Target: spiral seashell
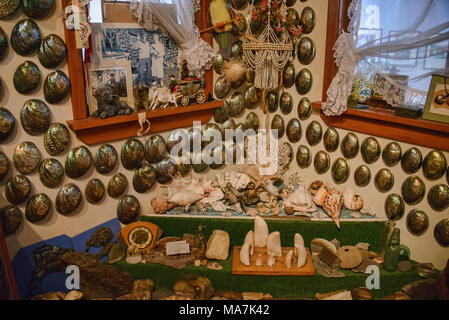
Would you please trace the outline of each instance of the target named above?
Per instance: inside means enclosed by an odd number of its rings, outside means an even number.
[[[151,199],[150,203],[156,214],[163,214],[167,211],[174,207],[174,204],[171,203],[165,199],[159,198],[154,198],[152,199]]]
[[[57,160],[53,158],[47,158],[42,161],[39,167],[39,178],[43,185],[49,188],[54,188],[58,186],[62,182],[64,175],[64,170],[61,163]]]
[[[106,174],[112,171],[117,163],[118,159],[117,153],[115,149],[112,145],[108,144],[105,144],[100,147],[96,152],[94,161],[96,170],[101,174]]]
[[[31,142],[26,141],[21,143],[16,146],[13,155],[13,162],[15,167],[20,173],[24,174],[28,174],[33,172],[38,166],[41,159],[40,154],[35,144]]]
[[[36,64],[31,61],[26,61],[19,65],[16,70],[13,76],[13,83],[14,87],[18,92],[22,94],[26,94],[31,92],[38,87],[40,80],[40,73],[39,69]]]
[[[135,196],[131,195],[126,195],[122,197],[121,197],[118,204],[117,209],[117,213],[118,219],[121,223],[125,224],[129,224],[137,219],[140,213],[140,204],[138,200]]]
[[[85,174],[90,169],[92,162],[92,157],[90,152],[87,148],[83,146],[79,146],[71,150],[68,154],[66,158],[65,165],[65,171],[68,177],[74,179],[79,178]]]
[[[23,19],[18,22],[14,27],[11,33],[11,45],[16,53],[22,56],[26,56],[31,55],[34,51],[38,49],[41,39],[41,34],[38,26],[33,20],[29,19]]]
[[[51,207],[51,200],[47,195],[43,193],[39,193],[32,196],[28,201],[25,208],[25,216],[28,221],[33,223],[41,221],[49,214]]]
[[[72,183],[68,183],[61,188],[56,197],[56,201],[55,205],[57,212],[63,215],[68,215],[72,213],[77,209],[80,204],[82,199],[82,195],[79,187]]]
[[[323,208],[326,212],[332,219],[334,221],[338,228],[340,228],[340,225],[339,220],[342,207],[344,203],[344,200],[343,193],[335,189],[331,189],[333,190],[330,190],[323,204]]]
[[[49,109],[45,103],[40,100],[36,99],[30,99],[25,102],[22,108],[20,115],[20,120],[23,128],[28,134],[33,135],[39,135],[47,130],[51,123],[51,114]]]
[[[52,123],[49,127],[45,136],[44,137],[44,146],[48,154],[52,156],[55,156],[63,152],[68,146],[70,142],[70,136],[69,132],[67,128],[64,124],[58,123]]]
[[[50,34],[42,39],[39,49],[38,54],[38,58],[40,62],[44,67],[49,69],[57,67],[61,62],[65,59],[67,50],[64,41],[58,35],[54,34]]]
[[[55,0],[22,0],[22,9],[24,14],[30,18],[39,19],[43,18],[48,15],[52,8],[54,1]]]
[[[324,182],[323,182],[319,180],[315,180],[309,185],[308,190],[313,196],[316,195],[316,194],[320,188],[324,185]]]
[[[328,194],[328,192],[327,188],[324,184],[320,186],[320,188],[316,192],[312,200],[316,205],[323,206],[325,200]]]
[[[15,231],[19,228],[23,221],[23,216],[22,211],[18,207],[10,205],[8,205],[1,208],[0,209],[0,222],[2,226],[2,228],[6,236],[15,233]]]
[[[0,151],[0,182],[6,177],[9,171],[10,166],[9,161],[7,157],[4,153]]]
[[[31,193],[31,186],[30,182],[26,176],[20,175],[11,178],[8,182],[5,188],[5,197],[11,204],[16,205],[23,203],[27,200]]]
[[[111,197],[116,198],[122,195],[125,191],[128,185],[128,182],[126,176],[125,177],[122,173],[118,173],[112,177],[109,182],[107,188],[107,192]]]
[[[61,70],[57,70],[49,74],[48,74],[44,82],[43,89],[45,99],[48,103],[55,104],[60,102],[68,96],[70,92],[70,83],[69,79],[65,73]]]

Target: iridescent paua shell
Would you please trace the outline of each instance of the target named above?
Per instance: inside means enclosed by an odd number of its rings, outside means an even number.
[[[355,134],[350,132],[343,139],[341,145],[341,150],[344,157],[348,159],[352,159],[356,157],[359,151],[359,141],[356,135]]]
[[[167,147],[164,139],[161,135],[155,134],[149,137],[145,144],[145,159],[150,163],[156,163],[164,158],[167,152]]]
[[[16,205],[23,203],[27,200],[31,193],[31,184],[29,180],[26,176],[22,175],[18,175],[11,178],[7,183],[5,189],[5,197],[11,204]]]
[[[216,54],[216,57],[214,61],[213,62],[213,67],[216,73],[220,75],[221,75],[222,69],[226,61],[223,57],[223,56],[219,50]]]
[[[317,152],[314,158],[314,166],[318,174],[323,174],[327,172],[329,170],[330,166],[330,157],[328,153],[322,150]]]
[[[8,44],[7,38],[6,35],[1,27],[0,28],[0,60],[2,60],[6,55]]]
[[[135,196],[131,195],[123,195],[120,199],[117,206],[117,216],[119,221],[123,224],[128,224],[137,220],[141,210],[139,201]]]
[[[250,86],[245,89],[244,95],[245,107],[249,109],[253,109],[259,105],[261,98],[261,90],[253,86]]]
[[[437,223],[434,229],[434,236],[436,240],[441,246],[445,247],[449,247],[449,219],[444,219]]]
[[[188,135],[187,130],[181,129],[174,129],[176,130],[172,130],[168,138],[166,143],[167,151],[171,154],[176,152],[176,148],[178,150],[177,155],[181,157],[183,150],[187,149],[188,143]]]
[[[11,37],[10,39],[12,47],[16,53],[22,56],[26,56],[30,55],[37,50],[40,44],[41,38],[41,34],[38,26],[33,20],[29,19],[23,19],[18,22],[14,27],[11,33]]]
[[[224,122],[229,118],[230,114],[229,104],[228,103],[224,103],[223,106],[215,108],[213,112],[214,121],[217,123],[221,123],[220,124]]]
[[[26,94],[31,92],[38,87],[40,80],[40,73],[39,69],[36,64],[30,61],[25,61],[17,67],[16,71],[14,72],[13,79],[14,88],[21,94]]]
[[[410,232],[411,233],[416,236],[418,236],[424,234],[427,230],[429,226],[429,220],[427,215],[424,211],[416,209],[412,209],[408,214],[406,220],[407,227]]]
[[[26,141],[18,144],[15,148],[13,154],[13,162],[16,169],[22,174],[29,174],[35,171],[37,168],[41,159],[39,151],[35,144],[32,142]]]
[[[61,187],[56,197],[55,205],[57,212],[63,215],[68,215],[74,212],[78,208],[81,203],[82,199],[82,195],[81,191],[78,186],[72,183],[69,183]]]
[[[94,204],[100,202],[103,198],[106,192],[105,187],[103,183],[100,179],[95,178],[90,180],[87,184],[85,188],[85,195],[86,199],[89,203]]]
[[[246,76],[245,74],[246,82],[249,84],[254,84],[255,75],[255,71],[248,68],[246,71]]]
[[[156,171],[155,169],[152,165],[145,163],[135,170],[132,181],[133,186],[135,191],[139,193],[143,193],[151,189],[155,183],[156,179]]]
[[[220,76],[216,81],[214,87],[215,97],[216,95],[217,99],[222,99],[226,97],[229,93],[231,89],[231,81],[227,80],[225,80],[223,76]]]
[[[190,148],[191,152],[195,152],[201,149],[202,141],[202,133],[201,128],[191,127],[193,128],[189,128],[188,133],[188,139],[190,146]]]
[[[7,236],[11,234],[15,233],[22,223],[23,221],[23,216],[22,211],[18,207],[10,205],[7,205],[1,208],[0,209],[0,222],[2,226],[2,229],[5,235]]]
[[[385,164],[390,167],[394,166],[401,161],[402,154],[402,150],[400,145],[396,142],[389,142],[385,147],[382,153],[382,157],[384,161]]]
[[[299,62],[302,64],[307,65],[311,63],[315,57],[316,53],[316,46],[314,41],[310,38],[305,36],[306,37],[302,37],[298,44],[297,54]]]
[[[297,0],[286,0],[286,6],[289,7],[293,6],[295,5]]]
[[[278,139],[282,138],[284,136],[285,130],[285,126],[283,118],[279,115],[277,114],[275,114],[272,120],[271,127],[272,130],[277,130],[278,135]]]
[[[301,14],[300,21],[303,31],[304,34],[309,34],[313,31],[315,24],[316,20],[315,18],[315,14],[314,10],[310,7],[306,6],[303,10]]]
[[[65,99],[70,93],[70,82],[67,76],[64,72],[60,70],[55,70],[57,71],[52,72],[46,76],[43,87],[43,91],[45,100],[49,103],[54,104],[58,103]]]
[[[121,161],[124,168],[128,170],[132,170],[140,166],[140,165],[144,159],[145,155],[145,148],[143,144],[138,140],[133,138],[127,140],[121,149]]]
[[[245,105],[245,100],[243,92],[239,92],[238,91],[233,93],[231,97],[229,102],[230,112],[230,116],[233,117],[237,117],[241,115],[244,111]]]
[[[290,143],[286,142],[284,142],[282,146],[282,147],[285,151],[285,155],[288,159],[287,165],[288,164],[290,164],[293,160],[295,156],[295,154],[292,147]]]
[[[203,148],[217,139],[219,139],[216,141],[220,141],[222,140],[220,127],[217,124],[213,123],[208,123],[204,129],[202,133],[202,140],[203,138],[202,144],[201,144]]]
[[[0,183],[6,177],[9,171],[10,166],[9,161],[6,155],[1,150],[0,152]]]
[[[168,157],[165,157],[165,158],[158,162],[155,167],[156,173],[156,179],[159,183],[164,184],[172,181],[172,179],[177,173],[178,169],[176,161],[172,158]]]
[[[191,163],[190,154],[189,156],[185,156],[177,159],[178,167],[178,171],[183,177],[189,174],[190,173],[192,168]]]
[[[226,120],[221,126],[220,130],[223,137],[223,140],[225,140],[226,136],[226,130],[232,130],[232,131],[234,135],[235,127],[236,127],[235,122],[233,118],[229,118],[231,119]],[[235,141],[235,138],[234,139]]]
[[[25,218],[30,222],[35,223],[41,221],[47,217],[51,209],[52,204],[50,199],[47,195],[43,193],[39,193],[32,196],[27,202],[25,208]]]
[[[424,197],[426,192],[426,188],[424,182],[417,176],[413,175],[406,178],[403,183],[401,187],[401,193],[404,200],[407,204],[411,205],[415,205],[422,201]]]
[[[15,119],[14,117],[9,110],[0,107],[0,142],[2,142],[8,138],[12,132],[15,124]]]
[[[284,88],[288,88],[292,87],[295,82],[295,78],[296,74],[294,64],[291,62],[289,62],[286,66],[283,71],[283,76],[282,80]]]
[[[66,150],[70,142],[70,136],[69,132],[67,128],[64,124],[60,123],[52,123],[49,127],[44,137],[44,145],[45,149],[49,155],[54,156],[59,154]]]
[[[20,113],[20,119],[22,127],[28,134],[33,135],[38,135],[44,133],[49,127],[51,123],[51,114],[50,110],[46,104],[42,101],[37,99],[30,99],[25,102]]]
[[[67,53],[67,49],[63,40],[57,34],[51,34],[42,39],[41,44],[37,55],[39,59],[39,61],[45,68],[50,69],[56,68],[65,58]]]
[[[271,113],[276,112],[277,108],[278,110],[279,101],[279,97],[276,91],[272,90],[271,90],[267,92],[266,97],[266,103],[268,107],[268,111]]]
[[[391,190],[394,184],[394,177],[392,173],[389,169],[385,168],[382,168],[382,169],[378,171],[374,179],[375,185],[378,190],[383,193],[388,191]]]
[[[119,158],[115,149],[112,145],[108,144],[103,144],[105,145],[100,146],[95,155],[94,162],[95,167],[98,173],[102,174],[106,174],[111,172],[115,167]]]
[[[432,209],[439,212],[444,210],[448,208],[449,206],[449,188],[447,185],[443,184],[437,184],[439,185],[434,185],[429,191],[427,198],[429,204]]]
[[[245,120],[245,127],[248,129],[252,129],[256,131],[258,130],[259,126],[259,118],[257,114],[253,112],[250,112],[247,116]]]
[[[306,129],[306,139],[311,146],[314,146],[320,143],[323,134],[321,124],[317,121],[314,121],[310,122]]]
[[[424,177],[430,180],[437,180],[443,176],[447,167],[447,161],[445,155],[441,151],[437,150],[431,150],[426,156],[423,161],[422,166],[423,173]]]
[[[416,173],[421,167],[423,159],[420,150],[414,147],[413,147],[409,149],[403,154],[401,161],[401,166],[405,173],[410,174]]]
[[[337,130],[333,127],[328,127],[325,132],[323,138],[323,142],[325,149],[329,152],[333,152],[337,150],[339,145],[339,135]]]
[[[350,168],[348,163],[346,159],[342,158],[337,158],[334,162],[331,169],[332,177],[335,183],[339,184],[343,183],[347,181],[350,175]]]
[[[195,152],[193,155],[193,157],[192,162],[193,160],[192,167],[194,172],[197,173],[201,173],[206,171],[209,167],[209,165],[205,163],[204,159],[202,157],[202,153],[200,152]]]
[[[31,18],[38,19],[40,19],[44,17],[49,14],[50,10],[51,11],[54,0],[22,0],[22,7],[23,13],[27,16]]]
[[[364,187],[368,185],[371,179],[371,173],[369,167],[365,165],[361,165],[355,170],[354,175],[354,180],[356,185],[360,187]]]
[[[215,170],[221,168],[225,163],[226,152],[224,147],[223,146],[220,148],[215,148],[211,150],[210,157],[211,159],[210,168]]]
[[[384,207],[387,218],[394,221],[400,220],[403,216],[405,211],[405,205],[403,200],[399,194],[394,193],[389,195],[386,199]]]
[[[126,176],[121,173],[118,173],[111,177],[111,178],[107,186],[107,194],[113,198],[116,198],[120,196],[126,191],[128,184],[128,182]]]
[[[288,8],[286,11],[286,19],[289,23],[290,24],[295,26],[299,26],[300,21],[299,13],[293,8]]]
[[[39,169],[39,178],[43,185],[49,188],[56,188],[62,181],[64,177],[64,170],[62,164],[56,159],[52,158],[48,158],[43,160],[40,164]]]
[[[312,155],[309,148],[308,147],[304,145],[300,145],[298,148],[296,155],[296,159],[297,163],[300,168],[304,169],[310,166],[312,158]]]
[[[73,179],[79,178],[88,172],[91,167],[92,163],[92,158],[90,150],[83,146],[79,146],[74,148],[68,153],[66,158],[64,168],[65,166],[65,172],[67,176]]]
[[[298,142],[301,138],[302,133],[301,128],[301,124],[299,120],[295,118],[292,118],[288,123],[286,127],[286,132],[288,140],[292,143],[294,143]]]
[[[381,148],[377,140],[373,137],[368,137],[362,142],[361,149],[361,154],[363,159],[367,164],[371,164],[376,162],[379,158],[381,153]]]
[[[286,115],[290,114],[291,110],[292,112],[293,104],[293,98],[291,94],[287,92],[283,92],[280,97],[279,106],[282,113]]]
[[[231,82],[231,88],[233,89],[237,89],[243,85],[245,83],[246,79],[245,74],[243,74],[236,80]]]
[[[19,7],[20,5],[20,0],[3,0],[1,1],[0,2],[0,19],[4,19],[9,17],[13,15]]]
[[[238,59],[239,59],[242,57],[243,53],[243,49],[242,47],[243,43],[240,39],[232,44],[231,51],[231,58]]]
[[[303,95],[307,94],[310,90],[312,86],[313,82],[313,77],[311,72],[307,69],[302,69],[297,75],[295,80],[296,88],[299,94]]]

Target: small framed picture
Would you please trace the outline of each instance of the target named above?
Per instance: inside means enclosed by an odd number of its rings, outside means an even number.
[[[425,106],[423,113],[423,119],[432,120],[447,123],[449,123],[449,77],[446,77],[437,75],[433,75],[429,89]]]

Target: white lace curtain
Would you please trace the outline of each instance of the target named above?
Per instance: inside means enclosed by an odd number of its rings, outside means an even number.
[[[354,81],[363,74],[370,84],[371,88],[392,106],[401,106],[416,109],[424,106],[428,88],[432,74],[449,75],[446,58],[449,51],[449,0],[353,0],[348,10],[350,21],[348,32],[341,32],[334,46],[334,52],[335,62],[338,70],[327,92],[327,101],[322,104],[323,113],[328,116],[340,115],[346,111],[348,98],[351,93]]]
[[[211,46],[200,37],[199,31],[195,23],[195,12],[200,9],[199,0],[131,0],[130,6],[132,14],[136,17],[140,25],[149,30],[152,30],[161,28],[167,31],[177,42],[180,49],[179,60],[186,59],[188,63],[189,70],[192,75],[201,76],[204,71],[211,68],[216,55]]]

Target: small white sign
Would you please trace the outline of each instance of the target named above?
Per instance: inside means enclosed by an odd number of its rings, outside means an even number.
[[[184,240],[183,241],[179,241],[169,242],[166,243],[166,253],[167,255],[186,254],[190,253],[190,248],[188,243]]]

